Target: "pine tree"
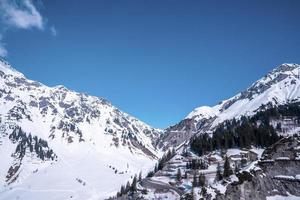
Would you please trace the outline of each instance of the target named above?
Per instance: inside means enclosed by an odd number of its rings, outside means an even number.
[[[204,198],[207,194],[207,189],[204,187],[202,187],[201,192],[201,193]]]
[[[117,192],[117,196],[116,194],[117,198],[122,196],[123,195],[119,192]]]
[[[132,182],[131,187],[131,191],[133,192],[137,191],[137,176],[135,175]]]
[[[140,172],[139,175],[138,181],[141,181],[142,179],[142,172]]]
[[[189,162],[186,162],[186,169],[189,169],[190,167]]]
[[[158,170],[158,165],[156,164],[154,169],[154,173],[156,173]]]
[[[192,187],[197,187],[198,185],[198,183],[196,173],[194,173],[192,185],[194,186]]]
[[[223,177],[226,178],[233,174],[230,164],[229,159],[226,155],[225,159],[224,168]]]
[[[154,176],[154,172],[152,171],[150,171],[147,175],[147,177],[153,177]]]
[[[175,156],[176,152],[175,148],[172,148],[172,152],[170,153],[172,153],[172,157]]]
[[[180,182],[182,178],[182,174],[180,168],[179,168],[177,172],[177,173],[176,177],[178,182]]]
[[[128,181],[125,188],[125,193],[129,192],[131,187],[129,181]]]
[[[235,173],[238,173],[239,171],[240,170],[238,165],[236,163],[235,166]]]
[[[121,188],[120,193],[121,196],[125,194],[126,194],[125,189],[125,188],[122,184]]]
[[[215,177],[216,181],[219,181],[223,179],[221,171],[221,166],[219,162],[217,166],[216,179]]]
[[[205,185],[206,179],[204,174],[202,173],[199,175],[198,184],[200,187],[204,187]]]

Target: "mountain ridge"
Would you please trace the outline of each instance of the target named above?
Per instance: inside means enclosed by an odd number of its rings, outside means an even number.
[[[214,106],[203,106],[196,108],[190,113],[189,113],[185,119],[174,125],[167,128],[164,135],[160,146],[180,145],[181,144],[188,141],[193,135],[205,132],[211,132],[219,124],[226,120],[228,120],[242,116],[250,116],[257,112],[260,108],[262,106],[270,104],[275,105],[280,105],[292,102],[299,101],[300,97],[300,81],[299,77],[300,71],[300,65],[292,63],[292,64],[285,63],[272,70],[263,77],[252,84],[245,90],[230,98],[222,101],[218,104]],[[184,138],[180,136],[184,134]]]
[[[163,131],[156,129],[120,110],[103,98],[76,92],[61,85],[50,87],[36,81],[27,79],[24,75],[16,70],[6,61],[0,59],[0,156],[7,160],[0,165],[0,183],[4,198],[11,199],[19,198],[19,189],[28,188],[22,199],[41,198],[40,194],[33,191],[46,190],[52,194],[54,199],[103,199],[116,194],[120,186],[133,179],[134,175],[143,172],[143,176],[151,170],[164,151],[170,147],[178,147],[183,144],[187,144],[193,136],[206,132],[212,132],[221,122],[242,116],[250,116],[264,107],[271,105],[280,105],[291,102],[298,102],[300,98],[300,85],[299,72],[300,66],[296,64],[283,64],[276,68],[254,83],[245,90],[213,107],[203,106],[195,109],[185,119]]]
[[[134,175],[142,171],[146,172],[151,169],[161,153],[155,146],[156,140],[159,136],[161,131],[153,128],[126,113],[122,112],[105,99],[76,92],[60,85],[53,87],[49,87],[41,83],[27,79],[24,75],[13,68],[8,62],[0,60],[0,130],[0,154],[3,158],[7,158],[5,162],[1,163],[0,180],[1,190],[6,191],[6,198],[16,198],[18,188],[46,188],[51,184],[50,191],[65,190],[57,195],[62,199],[67,199],[71,196],[83,199],[94,197],[105,198],[115,194],[121,185],[132,179]],[[60,187],[56,186],[57,178],[62,178],[65,185]],[[37,194],[30,192],[33,198],[40,198]],[[102,178],[111,180],[107,182],[103,182]],[[72,173],[62,173],[67,169]],[[83,159],[85,165],[81,164]]]
[[[263,87],[268,87],[270,82],[273,81],[281,81],[286,78],[290,75],[293,75],[299,79],[300,70],[300,66],[298,64],[292,63],[285,63],[280,65],[276,68],[272,70],[268,73],[262,78],[255,82],[249,87],[245,90],[230,98],[226,100],[221,101],[220,103],[215,106],[209,107],[211,106],[203,106],[195,108],[186,118],[193,118],[199,111],[199,115],[208,115],[209,117],[213,115],[218,115],[217,110],[213,108],[219,105],[224,105],[222,106],[226,108],[219,108],[217,109],[226,110],[227,105],[233,103],[231,102],[230,101],[236,98],[244,97],[248,98],[252,98],[253,93],[250,92],[256,92],[257,95],[257,91],[261,93],[267,89]],[[298,74],[294,74],[295,70],[297,70]],[[263,91],[259,91],[261,87]],[[230,103],[223,103],[229,101]],[[267,82],[264,85],[263,82]],[[276,77],[271,77],[274,76]]]

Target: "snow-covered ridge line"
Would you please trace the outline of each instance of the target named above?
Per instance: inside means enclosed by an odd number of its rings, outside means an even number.
[[[88,98],[93,98],[98,100],[104,103],[113,107],[124,114],[133,118],[137,121],[139,121],[138,119],[133,117],[128,114],[123,112],[119,109],[112,105],[112,103],[106,99],[102,97],[94,96],[89,94],[83,93],[79,93],[71,89],[70,89],[63,85],[58,85],[51,87],[44,85],[44,84],[37,81],[31,80],[26,78],[24,74],[18,71],[10,65],[8,61],[7,61],[2,58],[0,58],[0,71],[1,71],[8,75],[12,75],[15,77],[22,78],[26,79],[26,81],[30,82],[42,87],[45,87],[51,90],[51,92],[60,91],[70,92],[76,94],[74,95],[84,96]],[[163,131],[161,129],[155,128],[155,130],[159,131]],[[149,127],[151,127],[151,126],[143,122],[143,123]]]
[[[141,121],[121,111],[105,99],[80,93],[70,90],[63,86],[49,87],[38,82],[27,79],[23,74],[14,69],[5,60],[0,60],[0,122],[10,124],[19,127],[26,133],[33,133],[42,141],[46,141],[50,149],[54,152],[58,159],[49,164],[28,154],[16,169],[13,156],[16,148],[15,144],[0,135],[0,156],[5,159],[0,164],[0,190],[5,192],[0,194],[0,199],[43,199],[41,191],[62,191],[53,195],[53,199],[67,199],[71,196],[78,199],[88,199],[92,198],[103,199],[115,195],[121,185],[131,180],[133,176],[141,171],[146,172],[153,167],[157,159],[161,154],[160,150],[155,147],[156,140],[161,134],[160,130],[153,128]],[[17,176],[8,183],[5,178],[11,166]],[[33,147],[28,142],[27,135],[20,141],[23,149]],[[36,192],[26,191],[21,197],[17,188],[30,188]],[[9,186],[12,190],[5,190]]]
[[[19,72],[10,65],[9,62],[8,62],[5,60],[1,58],[0,59],[0,70],[7,74],[15,75],[19,76],[23,76],[24,78],[24,75],[23,74]]]
[[[212,107],[206,106],[199,107],[195,109],[187,115],[186,119],[194,119],[199,120],[204,118],[208,118],[220,115],[224,115],[222,117],[226,118],[225,114],[230,118],[234,116],[238,117],[242,115],[249,114],[259,108],[262,104],[266,104],[270,102],[274,104],[280,104],[287,103],[293,100],[298,100],[300,91],[298,87],[299,85],[300,65],[296,64],[292,64],[284,63],[273,70],[259,80],[252,84],[249,88],[242,92],[227,100],[222,101],[221,103],[217,105]],[[246,106],[248,107],[246,110],[242,108]],[[231,115],[233,111],[236,115]],[[239,110],[239,115],[236,111]]]
[[[198,107],[188,114],[187,117],[178,123],[166,129],[161,141],[159,145],[165,148],[173,145],[177,146],[185,142],[187,142],[196,134],[208,133],[213,131],[218,125],[226,120],[230,120],[234,118],[239,118],[242,116],[252,116],[263,107],[266,105],[270,106],[271,105],[275,106],[287,104],[300,101],[300,65],[296,64],[282,64],[251,85],[251,86],[244,91],[239,93],[231,98],[223,101],[217,105],[211,107],[207,106]]]

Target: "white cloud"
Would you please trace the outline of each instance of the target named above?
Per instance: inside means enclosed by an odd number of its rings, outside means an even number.
[[[3,22],[11,26],[24,29],[35,28],[37,28],[41,30],[44,29],[44,23],[43,19],[41,15],[34,5],[31,0],[23,0],[15,2],[16,1],[10,0],[0,0],[0,10],[1,8]]]
[[[3,45],[3,44],[0,43],[0,57],[6,57],[7,55],[7,51]]]
[[[7,55],[7,51],[5,47],[5,45],[2,40],[3,38],[3,37],[0,33],[0,57],[6,57]]]
[[[34,0],[0,0],[0,57],[7,57],[7,51],[5,47],[5,43],[3,41],[3,36],[8,30],[13,29],[30,29],[35,28],[39,30],[45,30],[45,29],[49,30],[53,36],[57,36],[57,32],[56,27],[52,26],[48,29],[47,29],[45,23],[47,20],[43,19],[43,17],[40,13],[37,8],[34,4]]]
[[[57,32],[56,28],[53,26],[51,26],[50,29],[51,33],[53,36],[57,36],[58,33]]]

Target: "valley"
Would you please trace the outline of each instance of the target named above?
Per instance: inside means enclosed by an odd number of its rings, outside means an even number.
[[[130,199],[135,200],[146,199],[215,199],[219,200],[232,199],[261,199],[298,198],[300,189],[299,153],[300,145],[299,133],[300,127],[300,83],[299,74],[300,66],[296,64],[282,64],[239,94],[212,107],[204,106],[197,108],[176,124],[163,130],[153,128],[141,121],[121,111],[105,99],[75,92],[62,86],[50,87],[28,79],[21,73],[12,68],[8,62],[0,60],[0,155],[3,159],[0,170],[0,199],[18,199],[27,200],[43,198],[47,195],[47,200],[66,199]]]

